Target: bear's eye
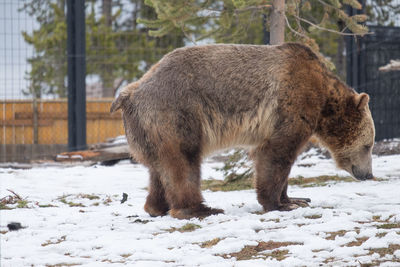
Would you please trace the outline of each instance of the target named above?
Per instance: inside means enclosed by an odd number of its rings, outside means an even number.
[[[371,146],[370,145],[366,145],[364,146],[365,150],[369,151],[371,148]]]

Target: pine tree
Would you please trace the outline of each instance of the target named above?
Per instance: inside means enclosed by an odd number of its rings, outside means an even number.
[[[30,16],[34,16],[36,20],[41,26],[30,35],[26,32],[22,32],[24,38],[27,43],[33,45],[35,51],[35,55],[27,60],[32,67],[27,77],[31,82],[31,86],[28,91],[23,92],[26,94],[32,94],[35,98],[39,98],[44,94],[57,94],[61,97],[65,97],[66,88],[65,83],[65,75],[59,75],[66,73],[67,69],[65,61],[66,55],[66,50],[67,30],[65,18],[65,1],[61,0],[55,3],[50,0],[39,0],[26,3],[22,9],[27,12]]]
[[[196,41],[211,37],[218,39],[229,36],[233,42],[241,36],[249,34],[248,28],[251,23],[260,23],[263,14],[270,16],[272,0],[216,0],[204,1],[196,0],[182,1],[174,0],[170,1],[158,0],[146,0],[145,3],[154,8],[157,13],[157,20],[139,20],[153,30],[149,33],[154,36],[162,36],[174,29],[181,29],[189,39]],[[365,15],[348,16],[344,10],[344,3],[360,10],[361,6],[357,0],[328,0],[324,1],[320,0],[313,1],[309,0],[286,0],[285,18],[287,22],[288,30],[292,31],[298,38],[308,43],[315,48],[309,36],[310,32],[316,30],[326,30],[331,32],[342,33],[331,27],[327,22],[331,16],[344,22],[346,27],[354,33],[361,35],[366,34],[369,30],[362,24],[366,19]],[[313,20],[307,19],[304,17],[308,14],[312,15],[312,7],[321,6],[322,16]]]
[[[113,96],[118,82],[136,80],[147,69],[163,55],[176,47],[184,45],[184,35],[177,30],[158,38],[150,37],[146,28],[136,22],[136,18],[156,19],[156,13],[151,7],[144,5],[143,0],[132,0],[128,3],[115,0],[102,0],[99,11],[99,1],[86,1],[86,72],[88,76],[98,77],[103,88],[103,96]],[[66,21],[65,0],[31,0],[26,2],[24,6],[20,11],[25,12],[34,17],[40,26],[31,33],[22,33],[25,41],[34,47],[35,55],[28,59],[32,69],[26,74],[32,86],[24,93],[32,95],[36,98],[41,98],[44,94],[65,97],[67,93],[66,85],[67,63],[66,47],[67,39],[67,28]],[[129,14],[123,13],[125,9],[134,10]]]

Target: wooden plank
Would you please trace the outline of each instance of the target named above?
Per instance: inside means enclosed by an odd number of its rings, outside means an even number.
[[[33,127],[33,120],[27,120],[13,119],[11,120],[0,120],[0,126],[12,126],[19,127],[26,126]],[[52,125],[54,121],[53,120],[49,120],[39,119],[38,124],[38,126],[50,126]]]
[[[121,118],[121,114],[117,112],[114,114],[110,114],[110,112],[89,112],[91,113],[87,113],[87,119],[92,120],[99,120],[97,119],[105,120],[110,120],[119,119]],[[68,118],[68,114],[64,112],[39,112],[38,116],[40,120],[41,119],[54,119],[52,120],[58,119],[67,120]],[[31,112],[15,112],[15,119],[18,120],[25,120],[29,119],[32,120],[33,118],[33,113]]]

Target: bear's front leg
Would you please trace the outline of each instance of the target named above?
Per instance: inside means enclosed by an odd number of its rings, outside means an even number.
[[[303,205],[295,201],[291,201],[286,194],[288,175],[297,155],[298,150],[304,143],[307,138],[301,138],[301,134],[292,138],[287,136],[279,139],[280,141],[272,142],[270,141],[258,147],[253,153],[255,166],[256,188],[258,201],[263,207],[265,211],[280,210],[285,211],[295,209]]]
[[[288,197],[287,193],[288,185],[288,181],[287,179],[285,185],[281,194],[281,198],[280,199],[281,203],[290,203],[295,204],[301,207],[306,207],[310,206],[307,204],[312,201],[311,200],[310,198],[294,198]]]

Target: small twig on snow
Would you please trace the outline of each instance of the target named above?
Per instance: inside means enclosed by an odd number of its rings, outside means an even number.
[[[20,200],[22,200],[21,196],[20,196],[16,193],[13,191],[9,189],[6,190],[10,192],[14,195],[16,196],[14,197],[16,197]]]

